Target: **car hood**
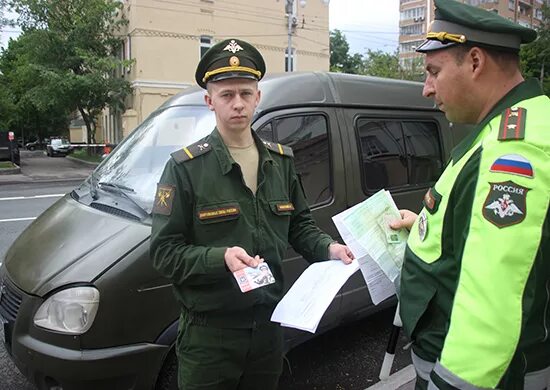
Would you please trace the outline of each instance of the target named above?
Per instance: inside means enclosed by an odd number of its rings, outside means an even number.
[[[54,289],[70,283],[90,283],[142,242],[149,239],[151,230],[150,226],[106,213],[81,204],[66,195],[37,218],[17,239],[6,254],[5,267],[10,277],[23,291],[35,295],[42,296]]]

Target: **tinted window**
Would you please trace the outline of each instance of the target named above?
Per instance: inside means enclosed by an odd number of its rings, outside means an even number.
[[[372,192],[384,188],[396,188],[408,185],[429,185],[436,181],[442,171],[441,150],[437,126],[434,122],[420,121],[402,121],[359,119],[357,123],[360,152],[362,164],[362,184],[365,192]]]
[[[295,116],[275,119],[271,124],[275,141],[293,148],[296,169],[301,178],[305,193],[310,205],[315,205],[331,200],[332,194],[330,172],[330,156],[327,121],[324,115],[309,115]],[[264,126],[258,133],[265,135],[269,130]]]

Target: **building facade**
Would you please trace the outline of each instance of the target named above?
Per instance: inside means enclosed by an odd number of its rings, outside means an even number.
[[[110,112],[106,110],[100,122],[106,143],[117,143],[128,134],[165,100],[186,88],[195,84],[194,76],[196,67],[202,55],[215,43],[230,37],[242,38],[257,47],[264,57],[268,73],[287,72],[287,50],[290,30],[292,34],[292,54],[290,64],[293,71],[328,71],[330,56],[329,47],[328,0],[154,0],[125,0],[124,13],[128,21],[125,33],[125,44],[121,56],[134,62],[131,67],[121,70],[121,74],[130,81],[134,91],[126,103],[126,112]],[[291,12],[290,27],[287,10]]]
[[[400,0],[400,13],[399,26],[400,30],[399,41],[399,57],[401,68],[412,70],[422,70],[422,56],[415,52],[416,47],[423,41],[430,22],[433,21],[434,9],[433,0]],[[549,0],[458,0],[464,3],[489,10],[522,25],[530,27],[535,27],[542,22],[542,8],[545,3],[549,4]]]

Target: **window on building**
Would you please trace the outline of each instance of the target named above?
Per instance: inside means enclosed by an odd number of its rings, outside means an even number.
[[[332,198],[331,171],[327,118],[321,114],[307,114],[278,118],[266,124],[256,132],[260,137],[266,140],[273,141],[292,147],[294,155],[294,161],[297,172],[300,176],[309,205],[313,206],[327,202]]]
[[[420,35],[425,33],[425,24],[423,23],[417,23],[419,24],[414,24],[406,26],[401,27],[400,30],[400,34],[403,35]]]
[[[411,20],[419,21],[424,20],[425,16],[426,7],[415,7],[417,8],[413,8],[405,10],[400,13],[400,20]]]
[[[202,58],[204,55],[212,45],[212,37],[210,36],[202,35],[200,38],[200,57]]]
[[[285,72],[291,72],[296,71],[296,55],[295,48],[292,48],[291,51],[290,65],[290,69],[289,70],[288,55],[288,47],[285,51]]]
[[[360,156],[362,164],[362,188],[367,193],[371,193],[383,188],[391,189],[407,186],[427,186],[433,184],[442,172],[443,164],[437,123],[425,121],[400,121],[363,118],[357,121],[357,132],[359,140]]]

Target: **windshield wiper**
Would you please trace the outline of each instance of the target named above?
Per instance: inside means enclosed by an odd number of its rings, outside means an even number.
[[[148,217],[149,213],[145,209],[145,208],[138,203],[125,192],[130,192],[135,193],[134,189],[126,186],[110,182],[99,181],[97,184],[102,187],[107,187],[106,190],[109,191],[113,191],[121,195],[127,199],[137,207],[142,213],[144,217]]]

